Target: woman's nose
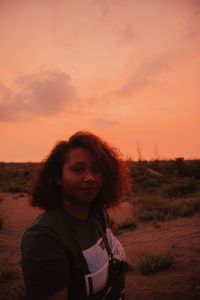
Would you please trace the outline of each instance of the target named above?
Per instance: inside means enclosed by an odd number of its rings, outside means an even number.
[[[94,174],[90,171],[88,170],[84,175],[84,181],[87,182],[94,182],[95,180]]]

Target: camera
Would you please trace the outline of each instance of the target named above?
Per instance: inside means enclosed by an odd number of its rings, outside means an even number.
[[[124,265],[123,261],[121,261],[115,258],[112,258],[109,263],[109,272],[110,278],[115,278],[123,274],[124,272]]]

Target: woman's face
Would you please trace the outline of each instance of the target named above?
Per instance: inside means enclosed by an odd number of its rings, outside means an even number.
[[[63,166],[62,172],[61,183],[63,191],[64,201],[69,201],[72,205],[85,206],[89,206],[93,201],[102,188],[102,184],[103,178],[101,169],[99,164],[92,153],[87,149],[82,147],[78,147],[71,150],[68,155],[65,163]]]

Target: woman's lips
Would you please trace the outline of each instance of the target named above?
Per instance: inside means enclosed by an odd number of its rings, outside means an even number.
[[[81,190],[96,190],[96,188],[92,187],[88,187],[84,188],[81,188]]]

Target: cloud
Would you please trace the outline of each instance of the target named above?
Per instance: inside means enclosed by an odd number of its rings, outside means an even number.
[[[174,61],[177,55],[173,54],[166,53],[159,56],[155,55],[155,58],[152,58],[140,65],[131,75],[127,80],[115,93],[119,96],[130,96],[134,93],[150,84],[154,82],[158,75],[160,75],[169,69],[170,66]]]
[[[129,45],[136,39],[136,33],[134,29],[133,30],[133,26],[129,25],[126,26],[122,28],[122,29],[118,31],[118,43],[120,46]]]
[[[56,114],[63,110],[67,105],[70,106],[73,101],[76,100],[76,95],[74,87],[72,86],[70,76],[61,71],[55,70],[50,70],[42,67],[39,72],[34,74],[22,74],[15,80],[13,89],[10,89],[0,84],[0,121],[9,121],[24,120],[36,116],[51,116]]]
[[[192,3],[194,7],[194,15],[199,15],[200,13],[200,1],[198,0],[193,0]]]
[[[103,126],[107,127],[108,126],[113,126],[121,124],[117,121],[110,120],[104,119],[94,118],[96,119],[92,119],[92,123],[96,125],[101,127]]]
[[[117,3],[119,3],[114,0],[93,0],[94,5],[98,7],[98,11],[99,9],[101,13],[104,17],[110,14],[110,13],[113,8],[113,6],[117,4]]]
[[[189,41],[192,39],[199,38],[200,32],[199,30],[195,28],[196,29],[191,28],[187,30],[183,37],[184,38]]]

